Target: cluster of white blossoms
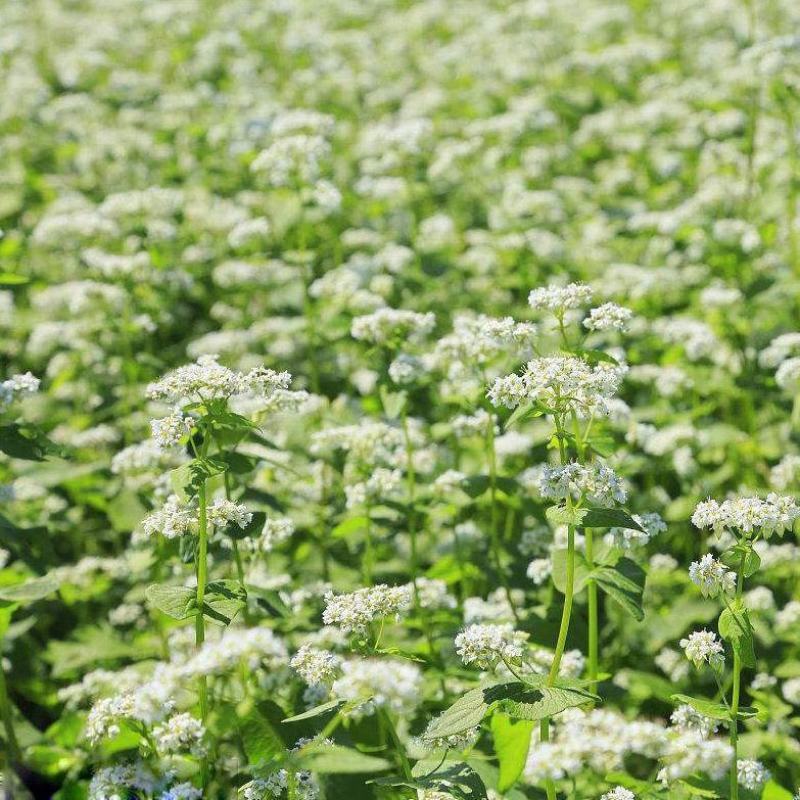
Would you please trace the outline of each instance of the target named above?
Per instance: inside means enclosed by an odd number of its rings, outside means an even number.
[[[488,670],[494,669],[502,660],[518,664],[526,653],[528,633],[515,630],[511,624],[472,624],[460,632],[456,637],[454,642],[457,653],[465,664],[473,664],[481,669]]]
[[[23,396],[33,394],[39,390],[40,380],[29,372],[16,374],[0,383],[0,412],[4,411],[13,402]]]
[[[164,722],[153,729],[153,737],[160,754],[190,753],[195,756],[202,756],[206,751],[206,745],[204,741],[205,729],[201,721],[187,712],[183,712],[170,717]]]
[[[537,327],[531,323],[515,321],[512,317],[496,318],[481,314],[475,315],[461,312],[455,315],[453,322],[453,331],[440,338],[434,346],[432,354],[432,363],[452,378],[479,368],[502,355],[530,352],[537,333]]]
[[[435,315],[431,312],[423,313],[386,307],[379,309],[370,314],[357,317],[353,320],[351,327],[351,334],[353,338],[373,344],[390,344],[405,341],[419,341],[423,339],[433,330],[436,320]]]
[[[156,777],[150,768],[141,761],[130,763],[123,763],[101,768],[93,775],[88,788],[88,800],[120,800],[131,793],[131,789],[148,794],[158,791],[160,781]],[[166,792],[160,796],[159,800],[165,800]]]
[[[618,786],[610,791],[603,794],[600,798],[600,800],[636,800],[635,794],[631,791],[623,787]]]
[[[747,534],[757,531],[766,538],[774,533],[781,535],[792,528],[796,519],[800,516],[800,510],[793,497],[769,493],[765,499],[754,497],[737,498],[726,500],[721,503],[711,499],[698,503],[692,516],[692,523],[699,528],[711,528],[717,535],[727,529],[737,530]]]
[[[243,785],[239,790],[239,795],[245,800],[274,800],[285,797],[290,785],[290,773],[284,768],[279,768],[264,778],[257,778]],[[321,789],[316,778],[309,770],[297,770],[292,773],[293,796],[298,800],[319,800]],[[296,753],[313,741],[307,738],[301,738],[295,743],[289,752]],[[326,739],[321,739],[318,744],[330,744],[332,740]]]
[[[616,503],[626,503],[627,493],[621,480],[610,467],[598,462],[585,465],[573,462],[562,466],[544,466],[539,483],[539,489],[543,498],[560,500],[570,496],[576,500],[585,499],[592,504],[609,508]]]
[[[680,645],[684,650],[686,656],[698,668],[707,663],[714,669],[720,669],[724,662],[724,646],[713,631],[702,630],[690,633],[688,637],[681,639]]]
[[[347,658],[341,665],[341,674],[334,682],[331,688],[332,695],[337,699],[360,703],[349,715],[356,717],[372,715],[377,708],[384,708],[393,713],[403,715],[409,714],[420,702],[420,692],[423,676],[419,666],[414,663],[397,659]]]
[[[723,563],[715,558],[712,554],[706,554],[698,561],[692,562],[689,568],[689,577],[694,584],[699,587],[704,597],[715,597],[721,593],[728,594],[734,592],[736,585],[736,573],[727,569]]]
[[[141,528],[146,535],[151,536],[160,534],[169,539],[180,537],[195,532],[197,528],[198,520],[197,505],[193,502],[189,504],[183,504],[177,495],[170,495],[162,507],[146,516],[141,523]]]
[[[306,644],[301,647],[290,660],[290,667],[309,685],[323,684],[331,681],[337,673],[342,661],[341,657],[329,651]]]
[[[668,739],[661,756],[664,765],[659,771],[657,779],[666,784],[681,780],[697,773],[707,775],[713,780],[720,780],[729,769],[733,752],[729,743],[718,738],[707,738],[699,732],[678,732]]]
[[[529,293],[528,302],[533,309],[550,311],[558,315],[563,315],[564,311],[584,308],[591,303],[594,292],[590,286],[580,283],[571,283],[564,286],[551,286],[536,288]]]
[[[593,367],[582,359],[572,356],[550,356],[529,361],[522,374],[513,374],[495,379],[487,394],[493,405],[513,408],[526,403],[535,403],[553,412],[567,413],[572,412],[583,418],[593,415],[606,415],[609,410],[608,402],[618,391],[627,369],[625,366],[602,362]]]
[[[207,507],[207,518],[209,523],[219,528],[233,524],[237,525],[240,529],[245,529],[252,522],[253,514],[245,506],[223,498],[217,498]]]
[[[632,517],[642,530],[628,528],[612,527],[603,539],[605,544],[625,550],[629,550],[646,545],[651,539],[667,530],[667,524],[657,512],[649,512],[641,514],[633,514]]]
[[[474,414],[468,415],[461,415],[454,417],[451,424],[453,432],[456,436],[462,437],[474,435],[486,435],[489,431],[493,430],[495,434],[499,434],[500,430],[498,424],[497,416],[488,412],[483,409],[478,409]]]
[[[673,727],[680,731],[687,732],[696,732],[701,734],[705,738],[717,732],[719,725],[717,721],[702,714],[688,704],[680,704],[672,713],[670,717],[670,721]]]
[[[179,367],[147,387],[146,394],[149,399],[178,403],[193,401],[206,402],[217,399],[228,399],[238,395],[263,395],[268,396],[280,390],[287,390],[291,382],[291,375],[287,372],[276,372],[265,367],[256,367],[245,373],[232,370],[220,364],[215,355],[202,355],[193,363]]]
[[[272,552],[277,546],[291,538],[295,531],[295,524],[293,520],[287,517],[269,517],[265,520],[263,528],[258,536],[250,536],[239,543],[243,550],[264,553]]]
[[[345,485],[346,507],[350,509],[373,503],[384,498],[388,498],[399,489],[402,482],[402,470],[379,467],[374,469],[366,481]]]
[[[771,775],[770,771],[758,760],[746,759],[739,759],[737,762],[737,774],[740,785],[747,790],[752,791],[758,791],[770,779]]]
[[[161,448],[169,448],[178,445],[183,437],[190,433],[194,425],[194,418],[189,415],[184,415],[180,409],[176,409],[170,414],[162,418],[151,420],[150,424],[152,437],[156,444]]]
[[[606,331],[611,330],[622,331],[626,329],[633,315],[632,311],[616,304],[610,302],[589,310],[589,315],[582,323],[584,327],[591,331]]]
[[[324,596],[325,608],[323,612],[323,622],[327,625],[333,625],[348,633],[365,633],[372,622],[387,617],[393,617],[397,619],[411,607],[413,593],[408,585],[391,587],[383,583],[347,594],[335,595],[331,592]]]

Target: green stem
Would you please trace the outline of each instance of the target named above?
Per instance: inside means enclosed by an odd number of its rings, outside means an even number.
[[[365,586],[371,585],[372,579],[374,558],[372,534],[371,511],[371,507],[369,502],[366,507],[365,544],[364,556],[362,566],[362,573]]]
[[[206,499],[206,483],[203,479],[198,489],[199,515],[199,522],[198,529],[199,543],[197,559],[197,585],[196,600],[197,610],[195,621],[196,649],[200,649],[205,639],[204,616],[203,610],[205,591],[207,579],[207,557],[208,533]],[[198,679],[198,690],[201,721],[205,724],[208,712],[208,692],[207,679],[205,675],[201,675]],[[208,778],[208,757],[203,757],[201,767],[201,784],[205,788]]]
[[[13,724],[13,720],[11,703],[8,695],[6,679],[2,664],[0,664],[0,715],[2,718],[6,741],[8,748],[8,754],[11,764],[21,761],[21,754],[19,744]]]
[[[596,693],[597,685],[599,654],[598,615],[598,596],[597,585],[594,580],[590,580],[587,584],[588,643],[588,669],[590,682],[589,691]],[[587,527],[584,531],[585,541],[585,555],[588,569],[592,571],[594,566],[593,557],[593,531]]]
[[[741,687],[741,661],[738,649],[734,647],[733,679],[732,696],[730,708],[730,742],[732,749],[732,759],[730,771],[730,784],[731,800],[738,800],[738,716]],[[737,582],[736,593],[737,609],[741,600],[743,592],[744,575],[747,553],[742,553],[737,575]]]

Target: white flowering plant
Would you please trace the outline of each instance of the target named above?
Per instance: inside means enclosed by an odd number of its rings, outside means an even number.
[[[65,800],[798,800],[800,796],[800,302],[799,6],[791,0],[572,0],[329,0],[75,0],[44,3],[0,0],[0,796]]]

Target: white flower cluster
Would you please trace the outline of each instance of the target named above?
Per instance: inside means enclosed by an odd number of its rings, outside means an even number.
[[[382,308],[370,314],[358,317],[353,320],[351,327],[351,334],[353,338],[375,344],[390,344],[402,341],[418,341],[425,338],[433,329],[435,324],[435,316],[432,312],[420,313],[406,310],[387,308]]]
[[[179,403],[189,400],[206,402],[215,399],[225,399],[238,395],[247,395],[251,394],[268,396],[279,390],[287,390],[292,378],[288,372],[279,373],[264,367],[254,368],[245,374],[230,369],[220,364],[215,355],[203,355],[194,363],[180,367],[166,375],[158,381],[149,385],[146,392],[148,399],[160,399],[168,402]]]
[[[341,666],[341,676],[335,680],[332,686],[332,694],[335,698],[348,701],[361,701],[357,709],[350,713],[352,717],[371,716],[376,708],[384,708],[393,713],[401,715],[410,714],[420,701],[420,691],[423,677],[420,669],[415,663],[393,659],[351,658],[344,661]]]
[[[748,759],[739,759],[737,762],[737,774],[740,785],[744,788],[750,791],[758,791],[771,778],[771,773],[760,761]]]
[[[170,495],[162,507],[146,516],[140,524],[145,535],[152,536],[160,534],[169,539],[180,537],[192,533],[196,530],[198,520],[196,503],[186,505],[181,503],[180,498],[176,495]]]
[[[397,619],[412,606],[412,593],[408,585],[393,587],[382,584],[378,584],[372,587],[363,588],[349,594],[334,595],[331,591],[324,598],[326,606],[323,613],[323,622],[327,625],[335,625],[345,632],[363,634],[372,622],[392,615]]]
[[[0,383],[0,412],[5,410],[11,403],[23,396],[33,394],[38,391],[41,381],[29,372],[21,374],[16,374]]]
[[[521,661],[526,650],[528,634],[515,630],[511,624],[473,624],[461,631],[456,637],[454,643],[458,654],[465,664],[474,664],[481,669],[488,670],[494,669],[502,660],[517,663]]]
[[[184,415],[180,409],[177,409],[170,414],[163,418],[155,419],[150,422],[151,432],[153,439],[159,448],[169,448],[178,445],[183,437],[190,433],[194,424],[194,419],[190,416]]]
[[[348,509],[356,508],[382,499],[389,498],[400,487],[402,480],[402,472],[398,469],[389,469],[377,466],[366,481],[353,484],[345,485],[346,505]]]
[[[784,531],[791,529],[800,514],[800,509],[792,497],[771,493],[764,499],[753,497],[734,498],[720,503],[711,499],[698,503],[692,516],[692,523],[699,528],[711,528],[717,535],[726,529],[734,529],[749,534],[757,530],[766,537],[774,533],[782,535]]]
[[[265,520],[263,529],[258,537],[245,539],[241,544],[244,549],[267,553],[272,552],[276,546],[288,540],[294,534],[295,526],[293,520],[287,517],[270,517]]]
[[[230,524],[235,524],[241,529],[245,529],[252,522],[253,514],[245,506],[223,498],[218,498],[211,503],[207,509],[207,518],[209,523],[219,528],[225,527]]]
[[[597,414],[604,415],[609,411],[608,401],[617,392],[626,372],[626,367],[603,362],[593,367],[582,359],[572,356],[550,356],[530,361],[522,374],[512,374],[496,379],[487,394],[493,405],[514,408],[524,403],[537,403],[547,409],[564,413],[573,411],[581,417]]]
[[[336,674],[341,664],[341,658],[335,654],[309,645],[303,645],[290,660],[290,667],[309,685],[321,684],[330,682]]]
[[[705,662],[715,669],[720,669],[724,662],[724,647],[713,631],[702,630],[690,633],[688,637],[681,640],[680,645],[684,650],[687,658],[699,669]]]
[[[89,784],[88,793],[89,800],[118,800],[130,794],[133,789],[150,795],[158,789],[159,781],[148,766],[142,762],[119,764],[99,769],[93,776]]]
[[[732,593],[736,586],[736,574],[728,569],[711,554],[706,554],[698,561],[692,563],[689,568],[689,577],[694,584],[699,587],[704,597],[715,597],[721,593],[726,594]]]
[[[636,800],[635,794],[631,791],[623,787],[618,786],[610,791],[603,794],[600,798],[600,800]]]
[[[638,523],[642,530],[615,527],[610,529],[603,539],[605,544],[625,550],[629,550],[646,545],[651,539],[667,530],[667,524],[657,512],[648,512],[643,514],[635,514],[631,517]]]
[[[172,715],[164,722],[153,729],[153,737],[160,754],[190,753],[195,756],[202,756],[206,751],[206,746],[204,742],[205,730],[201,721],[187,712]]]
[[[591,309],[588,316],[583,322],[583,326],[589,330],[594,331],[603,331],[614,330],[621,331],[625,330],[633,315],[631,311],[614,303],[606,303],[601,306]]]
[[[579,283],[571,283],[565,286],[553,286],[541,287],[533,290],[529,293],[528,302],[531,307],[538,310],[547,310],[553,312],[557,315],[562,315],[567,310],[584,308],[592,302],[593,290],[588,285]]]
[[[670,717],[671,724],[678,730],[684,732],[696,732],[701,734],[705,738],[718,731],[719,724],[717,721],[702,714],[687,704],[680,704],[672,713]]]
[[[545,466],[542,471],[539,487],[542,497],[551,499],[560,500],[570,496],[576,500],[585,499],[595,505],[610,507],[617,503],[624,504],[628,496],[621,480],[610,467],[598,462],[586,465],[574,463],[553,467]]]

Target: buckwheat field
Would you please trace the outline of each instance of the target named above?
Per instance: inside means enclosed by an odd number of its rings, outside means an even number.
[[[800,800],[800,63],[800,5],[788,0],[0,0],[0,797],[26,800]]]

